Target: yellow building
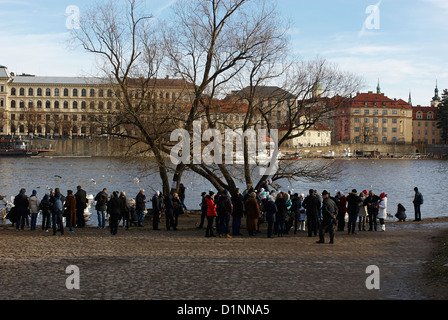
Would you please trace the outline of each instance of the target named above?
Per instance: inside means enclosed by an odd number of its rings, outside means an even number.
[[[0,66],[0,135],[33,135],[49,137],[68,137],[101,135],[101,130],[97,123],[110,120],[121,110],[120,98],[121,94],[120,90],[109,81],[101,78],[85,77],[42,77],[23,74],[18,76],[9,72],[5,66]],[[162,110],[164,106],[191,103],[190,86],[183,80],[165,78],[150,81],[154,86],[147,103],[156,102]],[[134,96],[139,97],[139,88],[137,84],[132,92]]]

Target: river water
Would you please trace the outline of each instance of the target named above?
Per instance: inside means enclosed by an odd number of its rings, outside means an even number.
[[[162,189],[156,170],[146,170],[153,173],[146,176],[141,170],[146,164],[141,160],[132,164],[120,159],[114,158],[9,158],[2,157],[0,161],[0,195],[7,196],[7,200],[19,193],[20,188],[26,188],[28,196],[35,189],[38,193],[38,197],[42,198],[49,188],[59,187],[64,195],[69,188],[76,193],[76,186],[80,185],[86,190],[87,194],[95,195],[105,187],[111,192],[124,190],[129,197],[135,197],[140,189],[144,188],[149,198],[155,191]],[[338,190],[346,194],[354,188],[359,192],[365,189],[372,190],[377,194],[384,192],[388,195],[388,213],[395,214],[398,202],[406,206],[408,218],[413,220],[414,214],[412,201],[414,196],[414,187],[418,186],[424,196],[424,204],[422,208],[422,217],[442,217],[448,215],[448,211],[443,204],[448,191],[448,185],[446,181],[448,169],[448,161],[432,160],[383,159],[379,160],[365,159],[359,160],[351,159],[349,160],[336,160],[335,164],[344,170],[337,180],[319,183],[309,182],[299,182],[295,183],[279,182],[281,190],[307,194],[310,188],[316,189],[320,192],[326,188],[333,196]],[[184,174],[183,182],[187,189],[185,203],[188,209],[199,209],[200,197],[201,192],[211,190],[211,186],[206,180],[191,173]]]

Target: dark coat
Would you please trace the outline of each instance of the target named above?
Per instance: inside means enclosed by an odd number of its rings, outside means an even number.
[[[306,210],[307,217],[308,216],[317,216],[321,206],[321,203],[318,197],[314,195],[308,195],[304,200],[302,205]]]
[[[136,210],[140,211],[144,211],[145,210],[146,196],[143,194],[139,192],[136,197]]]
[[[79,211],[83,211],[87,206],[87,202],[86,191],[85,191],[82,189],[81,189],[77,191],[75,195],[76,201],[76,209]]]
[[[347,197],[347,211],[350,217],[351,216],[358,216],[359,211],[360,209],[360,205],[363,201],[361,197],[358,196],[358,194],[354,193],[351,192]]]
[[[269,199],[265,202],[264,207],[264,209],[266,213],[266,221],[269,222],[275,222],[276,216],[278,210],[276,205],[273,199],[269,197]]]
[[[166,217],[169,218],[173,217],[174,213],[174,207],[173,202],[171,196],[172,195],[169,195],[164,197],[165,213]]]
[[[116,220],[120,217],[121,213],[122,203],[121,199],[117,197],[114,197],[110,199],[107,204],[107,211],[110,216],[110,219]]]
[[[335,217],[338,213],[338,208],[336,204],[333,200],[329,198],[325,198],[323,201],[322,208],[322,216],[323,222],[329,222],[334,219],[334,215]]]
[[[243,216],[244,207],[243,196],[240,194],[235,194],[231,199],[233,206],[233,211],[232,216],[235,218],[242,218]]]
[[[286,200],[283,198],[277,198],[275,201],[276,207],[277,205],[276,221],[279,222],[283,222],[286,220],[287,210]]]
[[[378,205],[380,198],[376,195],[371,196],[367,196],[367,197],[364,201],[363,205],[366,206],[367,206],[368,214],[370,215],[377,214],[378,212]]]
[[[14,201],[15,211],[17,216],[23,216],[27,214],[28,212],[29,202],[27,197],[25,193],[20,193],[15,197]]]
[[[153,214],[159,214],[162,209],[161,200],[159,196],[155,195],[154,195],[152,199],[151,198]]]
[[[101,211],[106,211],[107,209],[107,203],[108,195],[104,191],[100,191],[96,196],[94,200],[98,202],[97,203],[95,207],[96,210]],[[99,200],[100,202],[102,198],[104,201],[104,203],[102,204],[99,203]]]
[[[298,220],[300,215],[301,201],[299,197],[293,196],[291,200],[292,203],[291,208],[291,213],[293,218]]]

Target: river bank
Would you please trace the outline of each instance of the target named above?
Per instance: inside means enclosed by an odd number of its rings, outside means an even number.
[[[17,232],[10,227],[0,227],[0,241],[3,245],[0,254],[1,300],[72,300],[289,300],[441,300],[448,299],[447,279],[435,276],[431,271],[434,258],[448,238],[448,218],[424,219],[420,222],[387,223],[387,232],[360,232],[356,235],[348,235],[343,232],[337,232],[334,244],[316,245],[316,237],[308,238],[305,232],[267,239],[264,224],[260,234],[254,237],[248,236],[243,224],[243,235],[230,238],[204,238],[205,230],[195,228],[200,219],[197,213],[182,215],[179,220],[179,231],[153,230],[148,226],[127,230],[120,228],[116,236],[111,236],[108,229],[84,228],[56,236],[40,231],[29,231]],[[71,265],[78,266],[80,274],[80,290],[67,290],[65,269]],[[366,268],[373,265],[379,268],[380,290],[369,290],[366,286]]]

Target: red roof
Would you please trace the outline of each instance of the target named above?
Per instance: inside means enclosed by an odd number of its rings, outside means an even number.
[[[377,107],[397,108],[404,109],[402,108],[409,109],[413,107],[405,101],[401,99],[391,99],[386,96],[382,93],[381,94],[375,93],[371,92],[365,93],[360,93],[349,102],[351,107],[365,107],[367,102],[367,107],[375,107],[375,102]]]

